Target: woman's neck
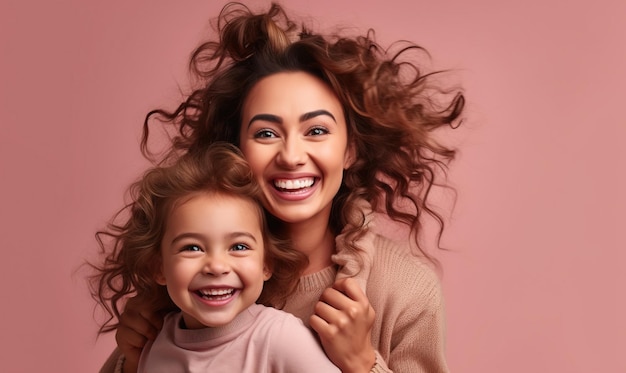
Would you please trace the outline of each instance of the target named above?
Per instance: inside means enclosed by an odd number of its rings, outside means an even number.
[[[327,267],[332,264],[331,257],[335,250],[335,236],[332,232],[328,223],[328,219],[324,219],[323,223],[317,224],[313,222],[300,223],[296,224],[285,224],[284,229],[291,241],[294,249],[306,255],[309,261],[307,266],[303,273],[304,275],[317,272]]]

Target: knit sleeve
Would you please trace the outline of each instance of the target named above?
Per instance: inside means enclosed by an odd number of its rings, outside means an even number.
[[[102,373],[122,373],[122,368],[124,360],[124,357],[119,350],[116,348],[107,359],[102,367],[99,372]]]
[[[442,290],[437,274],[426,265],[403,249],[381,249],[385,244],[377,243],[377,253],[368,285],[368,295],[376,311],[378,321],[372,338],[376,338],[377,360],[372,372],[419,373],[447,373],[448,369],[445,358],[445,320]]]
[[[408,305],[400,315],[392,339],[394,347],[391,351],[389,361],[395,372],[414,372],[443,373],[448,372],[445,356],[445,326],[443,300],[439,283],[434,283],[427,297],[420,299],[416,297],[415,301],[423,301],[420,312]]]

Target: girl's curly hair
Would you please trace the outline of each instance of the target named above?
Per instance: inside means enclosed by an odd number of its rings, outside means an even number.
[[[118,212],[106,230],[97,232],[96,237],[104,257],[100,264],[89,263],[96,272],[89,278],[92,297],[102,306],[109,316],[100,329],[100,333],[114,330],[118,325],[122,304],[128,297],[136,295],[151,305],[155,312],[164,312],[178,309],[170,299],[164,286],[158,284],[155,279],[161,264],[161,243],[170,211],[175,204],[184,199],[199,193],[213,193],[232,196],[252,201],[258,208],[259,222],[262,228],[266,262],[273,275],[265,284],[258,303],[281,308],[287,297],[295,288],[300,274],[306,263],[304,255],[290,249],[286,241],[278,240],[270,234],[261,201],[263,194],[245,160],[235,146],[225,143],[215,143],[199,152],[188,153],[169,166],[157,166],[147,171],[140,180],[131,185],[129,192],[132,201]]]
[[[455,127],[459,123],[465,100],[461,92],[446,89],[434,79],[439,72],[424,72],[414,57],[428,55],[423,48],[408,42],[395,42],[388,51],[375,42],[373,31],[358,37],[343,36],[338,33],[328,36],[312,32],[304,26],[297,27],[279,4],[272,4],[266,13],[255,14],[242,4],[232,3],[225,6],[217,19],[215,38],[205,42],[195,49],[190,58],[190,73],[197,88],[173,111],[162,109],[153,110],[146,116],[142,141],[142,153],[149,158],[153,157],[148,145],[151,119],[155,118],[176,130],[171,136],[172,146],[161,162],[177,157],[182,153],[198,153],[214,142],[223,141],[239,145],[242,105],[251,88],[262,78],[279,72],[300,71],[310,73],[323,81],[333,90],[343,107],[346,118],[350,146],[354,148],[357,161],[345,171],[343,183],[334,200],[330,224],[335,234],[345,230],[349,248],[356,249],[351,243],[363,234],[366,228],[365,218],[358,206],[360,200],[370,201],[374,211],[383,212],[393,220],[406,224],[410,228],[412,241],[427,257],[431,258],[420,245],[418,235],[422,230],[422,215],[429,215],[439,223],[439,239],[444,229],[443,218],[427,204],[431,189],[445,173],[448,162],[454,158],[455,150],[440,143],[434,137],[435,130],[446,126]]]

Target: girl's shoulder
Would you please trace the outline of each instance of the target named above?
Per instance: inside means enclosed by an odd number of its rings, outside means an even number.
[[[305,325],[300,319],[290,313],[271,307],[266,306],[259,304],[254,304],[248,308],[247,312],[250,312],[255,321],[256,327],[261,329],[265,329],[268,334],[278,335],[304,331],[309,332],[308,328]]]

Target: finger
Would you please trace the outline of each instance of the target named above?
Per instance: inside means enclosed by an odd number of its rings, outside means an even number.
[[[162,328],[164,313],[157,311],[167,309],[171,304],[169,300],[159,299],[155,300],[144,296],[136,296],[129,299],[125,307],[125,312],[132,312],[139,315],[152,325],[152,326],[158,330]]]
[[[309,325],[318,335],[322,341],[330,339],[334,336],[338,334],[338,329],[334,325],[330,324],[324,319],[317,314],[313,314],[309,320]]]
[[[340,313],[332,313],[326,308],[320,306],[319,311],[324,313],[318,313],[328,322],[337,325],[341,328],[347,322],[352,320],[363,319],[367,321],[374,319],[374,311],[366,295],[364,294],[356,281],[352,279],[342,279],[337,282],[338,289],[333,288],[327,289],[323,292],[320,301],[342,312]]]
[[[122,313],[122,317],[126,316],[129,323],[138,323],[136,328],[140,332],[149,326],[142,324],[146,323],[150,324],[157,332],[162,328],[163,320],[163,316],[154,311],[159,308],[156,308],[152,305],[153,304],[144,297],[137,297],[139,296],[129,299],[125,306],[124,312]]]
[[[357,320],[361,319],[362,312],[355,302],[350,302],[354,305],[343,309],[337,309],[323,302],[318,302],[315,307],[315,311],[314,316],[318,318],[316,325],[319,329],[315,329],[322,338],[331,338],[340,333],[345,333],[353,328]]]
[[[333,284],[333,288],[343,293],[348,297],[353,300],[360,303],[364,301],[368,301],[367,297],[355,279],[351,278],[344,278],[339,280],[338,280]]]
[[[133,329],[122,325],[120,325],[117,330],[115,335],[116,341],[118,345],[122,349],[131,349],[135,348],[142,349],[145,345],[149,339],[145,333],[139,333]]]
[[[342,328],[353,320],[357,319],[366,313],[366,311],[369,306],[369,300],[366,298],[360,302],[355,301],[342,292],[341,292],[336,289],[331,288],[325,290],[320,298],[321,304],[316,305],[316,313],[321,317],[325,319],[328,323],[336,325],[340,328]],[[328,307],[324,307],[325,303]]]
[[[341,317],[342,311],[323,301],[316,302],[314,309],[314,314],[328,323],[333,323]]]
[[[325,320],[317,314],[312,314],[309,320],[309,326],[314,330],[319,333],[319,331],[325,328],[329,325],[326,320]]]
[[[153,329],[155,329],[157,334],[159,332],[163,325],[163,320],[164,322],[163,316],[160,315],[149,310],[144,309],[140,311],[140,315],[142,319],[143,319],[150,324]]]
[[[337,309],[343,309],[349,306],[355,302],[347,296],[347,295],[340,291],[334,288],[326,288],[323,292],[319,300]]]
[[[117,334],[122,333],[122,335],[128,334],[131,335],[135,333],[143,336],[148,339],[155,339],[161,327],[156,327],[153,322],[140,313],[138,313],[131,311],[126,311],[120,317],[120,321]]]

